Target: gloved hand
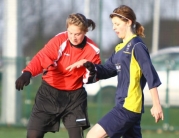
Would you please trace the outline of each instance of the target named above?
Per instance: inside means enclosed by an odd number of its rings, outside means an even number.
[[[30,79],[32,75],[31,74],[29,71],[24,71],[26,72],[22,72],[24,73],[17,79],[15,83],[16,87],[16,89],[20,91],[21,90],[23,90],[24,84],[26,86],[30,83]]]
[[[92,76],[96,74],[96,72],[94,64],[91,62],[88,61],[86,62],[82,65],[90,71],[90,75],[92,75]]]

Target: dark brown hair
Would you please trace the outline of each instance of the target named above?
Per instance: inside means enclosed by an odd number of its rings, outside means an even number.
[[[129,7],[125,5],[121,5],[121,6],[115,9],[114,10],[112,14],[110,14],[110,18],[114,18],[112,17],[116,16],[118,17],[125,22],[128,22],[126,21],[131,20],[132,22],[131,29],[132,27],[133,32],[137,34],[138,36],[145,37],[144,32],[144,28],[140,23],[136,21],[136,16],[133,10]]]

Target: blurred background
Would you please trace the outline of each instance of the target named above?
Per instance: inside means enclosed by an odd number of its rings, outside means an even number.
[[[179,114],[179,86],[177,80],[179,76],[179,0],[136,0],[138,1],[130,0],[52,0],[0,0],[0,84],[0,137],[4,138],[9,138],[13,136],[14,138],[25,137],[25,128],[27,124],[34,101],[34,97],[41,82],[41,75],[37,76],[32,79],[30,85],[20,92],[15,90],[15,81],[20,75],[22,70],[31,59],[52,37],[61,32],[66,30],[66,19],[70,13],[82,13],[88,18],[92,19],[96,24],[96,29],[87,33],[87,35],[97,43],[101,50],[101,57],[103,62],[111,55],[114,50],[114,47],[121,41],[116,35],[112,29],[112,24],[109,15],[117,7],[124,4],[130,6],[134,11],[136,13],[137,21],[143,25],[145,29],[145,38],[142,38],[150,52],[152,61],[161,79],[162,84],[159,88],[159,93],[165,116],[165,119],[157,124],[154,123],[154,120],[150,114],[150,110],[152,103],[150,93],[147,85],[144,91],[145,99],[145,113],[142,119],[142,128],[144,137],[147,138],[153,137],[160,138],[174,138],[179,136],[179,119],[176,118]],[[106,113],[114,106],[114,99],[117,82],[115,77],[110,79],[101,81],[95,84],[85,85],[88,93],[88,105],[89,117],[92,125],[94,124]],[[59,136],[66,138],[68,135],[61,135],[64,127],[62,123]],[[45,137],[55,137],[55,135],[48,135]]]

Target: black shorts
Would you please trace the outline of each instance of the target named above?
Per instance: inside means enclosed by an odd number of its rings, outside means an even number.
[[[77,127],[81,127],[84,129],[83,130],[90,127],[90,126],[87,113],[87,93],[84,88],[81,88],[77,90],[69,91],[65,91],[56,89],[52,87],[45,82],[43,81],[36,95],[35,102],[29,121],[27,128],[29,130],[38,130],[48,132],[52,132],[59,131],[60,127],[60,120],[62,120],[64,125],[66,128]]]

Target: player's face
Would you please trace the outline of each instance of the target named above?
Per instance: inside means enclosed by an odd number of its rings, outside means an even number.
[[[115,15],[112,19],[113,29],[116,33],[119,38],[124,39],[125,39],[127,32],[128,27],[128,23],[123,21],[118,17],[115,17]]]
[[[73,45],[77,45],[81,43],[83,40],[85,36],[86,32],[82,31],[81,30],[78,26],[73,25],[69,25],[67,29],[68,35],[68,37],[70,41]]]

